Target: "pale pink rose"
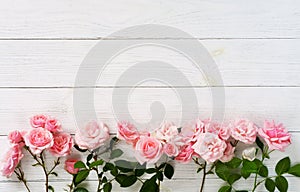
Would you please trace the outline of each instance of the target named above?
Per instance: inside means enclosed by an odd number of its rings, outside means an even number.
[[[291,143],[291,136],[283,125],[284,124],[280,124],[276,125],[274,121],[268,122],[270,121],[265,121],[264,126],[263,128],[259,129],[258,130],[259,135],[263,138],[269,147],[270,150],[277,150],[284,151],[286,147],[290,145]]]
[[[77,130],[76,134],[75,135],[75,141],[78,146],[82,149],[95,149],[99,147],[105,143],[109,138],[109,130],[107,126],[102,122],[99,123],[99,124],[95,121],[91,121],[82,129]]]
[[[40,128],[33,129],[27,132],[24,137],[25,145],[29,147],[33,154],[38,154],[42,152],[45,149],[52,147],[54,142],[52,133],[49,131],[45,129],[40,127]]]
[[[183,139],[184,140],[188,143],[189,141],[193,141],[195,142],[199,134],[204,133],[208,128],[210,120],[209,119],[203,120],[197,119],[196,121],[188,124],[183,127],[180,133],[180,135]]]
[[[8,138],[11,144],[12,143],[17,144],[23,142],[24,142],[23,136],[21,132],[17,130],[13,131],[8,134]]]
[[[65,165],[64,168],[68,173],[73,174],[77,174],[79,170],[78,168],[74,168],[75,163],[79,161],[76,159],[68,159],[65,161]]]
[[[135,148],[135,156],[139,163],[142,164],[146,162],[149,163],[155,163],[159,160],[162,155],[162,145],[160,141],[155,138],[146,136],[141,136],[137,142]]]
[[[10,177],[13,173],[15,169],[18,165],[20,161],[23,157],[24,156],[22,153],[21,149],[18,144],[14,144],[5,155],[1,162],[1,172],[3,176]]]
[[[179,150],[177,145],[173,142],[170,142],[168,143],[163,146],[163,150],[166,155],[170,157],[175,157],[179,154]]]
[[[53,146],[49,149],[51,153],[55,156],[60,157],[69,155],[71,153],[71,149],[73,145],[73,140],[70,134],[64,133],[55,133],[54,135],[53,133],[54,142]]]
[[[224,154],[224,152],[227,146],[225,141],[221,140],[216,134],[210,133],[206,132],[208,133],[204,133],[200,134],[196,142],[192,147],[196,153],[206,161],[209,163],[212,163],[221,158]]]
[[[175,158],[175,160],[181,163],[189,163],[191,161],[192,157],[194,154],[194,148],[193,150],[192,145],[191,143],[182,147],[181,148],[178,155]]]
[[[33,128],[38,128],[40,127],[45,128],[45,124],[48,117],[49,116],[41,115],[35,115],[37,116],[33,116],[30,120],[30,123]]]
[[[164,143],[166,143],[168,142],[178,135],[178,130],[177,126],[176,126],[171,122],[164,122],[160,127],[160,128],[155,131],[156,138]]]
[[[257,134],[257,126],[252,122],[246,119],[236,120],[233,124],[230,125],[231,132],[231,136],[235,139],[240,141],[246,144],[251,144],[255,142]]]
[[[207,132],[213,133],[218,135],[222,140],[226,140],[229,139],[230,135],[231,135],[230,130],[229,128],[223,125],[213,122],[212,122],[207,129]]]
[[[120,121],[122,122],[118,122],[118,128],[117,137],[121,140],[123,140],[129,143],[134,144],[136,143],[140,135],[136,128],[133,124],[130,123],[125,121]]]
[[[61,126],[60,122],[57,119],[50,117],[46,120],[45,125],[45,127],[43,127],[53,133],[61,131]]]
[[[230,142],[226,142],[227,146],[224,152],[224,154],[220,159],[220,161],[225,162],[223,163],[228,162],[234,157],[234,155],[235,147],[232,146]]]

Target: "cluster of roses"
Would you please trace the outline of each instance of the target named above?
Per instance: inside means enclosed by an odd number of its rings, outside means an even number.
[[[6,154],[4,158],[1,163],[1,171],[3,176],[10,177],[14,172],[16,168],[19,164],[24,155],[22,151],[23,148],[27,150],[32,156],[40,155],[44,150],[48,150],[53,156],[58,157],[66,156],[70,154],[73,144],[73,140],[71,135],[66,133],[62,131],[61,124],[54,118],[48,116],[42,115],[38,115],[31,118],[30,122],[32,129],[27,131],[20,131],[16,130],[9,133],[8,138],[11,144],[11,147]]]
[[[163,154],[164,154],[182,163],[187,163],[191,161],[193,157],[201,158],[210,164],[219,160],[222,162],[228,162],[234,157],[234,153],[237,142],[241,142],[247,144],[253,144],[256,140],[258,134],[267,144],[270,150],[279,150],[283,151],[291,142],[291,137],[287,130],[280,124],[276,125],[274,121],[265,121],[264,126],[263,127],[259,127],[252,122],[246,119],[242,119],[230,123],[226,126],[220,124],[209,120],[197,120],[195,123],[179,128],[172,123],[165,123],[158,129],[151,133],[149,132],[144,132],[140,133],[135,126],[127,122],[118,122],[118,138],[132,144],[135,150],[135,157],[141,164],[145,162],[154,163],[158,161]]]

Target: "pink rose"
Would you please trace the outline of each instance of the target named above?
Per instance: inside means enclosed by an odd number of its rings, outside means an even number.
[[[203,120],[197,119],[196,122],[191,123],[184,126],[181,131],[180,134],[180,135],[186,142],[193,141],[195,142],[199,134],[206,132],[207,128],[208,130],[210,120],[209,119]]]
[[[27,132],[24,137],[25,145],[29,147],[33,154],[38,154],[42,152],[45,149],[52,147],[54,142],[53,140],[53,136],[51,132],[45,129],[40,127],[40,128],[33,129]]]
[[[250,121],[245,119],[243,119],[236,121],[230,125],[231,131],[231,136],[235,139],[240,141],[246,144],[251,144],[255,142],[257,134],[257,127],[254,123]]]
[[[68,159],[65,161],[65,165],[64,168],[68,173],[73,174],[77,174],[79,170],[78,168],[74,168],[75,163],[79,160],[76,159]]]
[[[60,131],[61,131],[61,125],[59,121],[57,119],[49,117],[46,121],[45,123],[45,127],[43,127],[53,133]]]
[[[140,135],[136,128],[133,124],[130,123],[125,121],[120,121],[122,122],[118,122],[118,129],[117,136],[120,140],[124,140],[129,143],[134,144],[135,144],[138,139]]]
[[[156,163],[160,158],[162,154],[162,145],[159,140],[156,139],[156,138],[145,136],[141,136],[139,140],[137,142],[135,148],[135,156],[139,163],[142,164],[146,162],[149,163]]]
[[[33,128],[38,128],[40,127],[45,128],[45,124],[48,117],[44,115],[35,115],[37,116],[33,116],[30,120],[30,123]]]
[[[209,163],[212,163],[221,158],[224,154],[224,152],[227,146],[225,141],[221,140],[218,136],[218,135],[211,133],[203,133],[201,134],[200,134],[196,142],[192,147],[196,153],[206,161]]]
[[[50,149],[50,152],[55,156],[60,157],[69,155],[71,153],[71,149],[73,145],[73,141],[72,136],[66,133],[55,133],[53,136],[54,140],[54,144],[53,145]]]
[[[220,161],[225,162],[223,163],[228,162],[234,157],[234,155],[235,147],[232,146],[230,142],[226,142],[227,146],[224,152],[224,154],[220,159]]]
[[[21,132],[17,130],[13,131],[8,134],[8,138],[10,142],[11,143],[16,144],[20,143],[24,141],[23,136]]]
[[[270,150],[277,150],[284,151],[287,146],[291,144],[291,137],[290,135],[283,125],[284,124],[280,124],[276,125],[274,121],[268,122],[270,121],[265,121],[264,126],[262,129],[258,129],[258,131],[259,135],[263,138],[269,147]]]
[[[208,129],[207,132],[213,133],[218,135],[222,140],[226,140],[229,139],[230,135],[230,129],[228,127],[220,125],[220,124],[212,122],[211,124],[210,122],[210,126],[206,129]]]
[[[175,160],[182,163],[189,163],[191,161],[192,157],[194,154],[194,149],[192,148],[192,144],[188,144],[190,145],[186,145],[181,148],[179,153],[176,157]]]
[[[169,122],[164,122],[166,123],[163,123],[159,129],[155,131],[156,137],[157,139],[165,143],[169,142],[171,140],[178,135],[178,131],[177,126],[176,127],[173,123]]]
[[[25,155],[23,155],[21,150],[19,146],[20,145],[14,144],[10,150],[5,154],[4,158],[1,162],[1,172],[3,176],[10,177],[13,173],[15,169],[18,165],[20,161],[23,157]]]
[[[166,155],[170,157],[176,157],[178,155],[179,151],[178,147],[175,143],[171,142],[168,143],[163,146],[163,150]]]
[[[107,126],[102,122],[99,123],[99,124],[95,121],[91,121],[82,129],[77,130],[77,131],[75,135],[75,141],[78,146],[82,149],[95,149],[99,147],[104,144],[104,142],[108,140],[109,138],[109,130]]]

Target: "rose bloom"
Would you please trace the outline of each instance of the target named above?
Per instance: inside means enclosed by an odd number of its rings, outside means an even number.
[[[104,144],[104,142],[108,140],[109,138],[109,131],[107,126],[102,122],[99,123],[99,124],[95,121],[91,121],[82,129],[77,130],[76,134],[75,135],[75,141],[78,146],[82,149],[95,149],[99,147]]]
[[[256,157],[256,148],[254,147],[249,147],[251,148],[244,149],[242,153],[242,157],[245,159],[249,160],[250,161],[254,161]]]
[[[201,134],[200,134],[196,142],[192,147],[196,153],[206,161],[209,163],[212,163],[221,158],[224,154],[224,152],[227,146],[225,141],[221,140],[218,136],[218,135],[211,133],[203,133]]]
[[[53,118],[51,118],[51,117],[47,119],[45,123],[45,127],[43,127],[53,133],[61,131],[61,125],[59,121],[57,119]]]
[[[69,155],[71,153],[71,149],[73,145],[73,141],[72,136],[66,133],[56,133],[53,135],[54,141],[54,142],[53,146],[49,149],[51,153],[55,156],[60,157]]]
[[[156,138],[165,143],[169,142],[172,139],[178,135],[178,131],[177,126],[176,127],[173,123],[169,122],[164,122],[166,123],[162,123],[161,127],[155,132]]]
[[[207,132],[213,133],[218,135],[222,140],[225,140],[229,139],[230,135],[230,129],[228,127],[221,125],[217,123],[212,122],[212,124],[211,122],[207,129]]]
[[[45,129],[40,127],[40,128],[33,129],[27,132],[24,137],[25,145],[29,147],[29,148],[33,154],[38,154],[42,152],[45,149],[52,147],[54,142],[52,133],[49,131]]]
[[[118,122],[118,128],[117,137],[121,140],[123,140],[129,143],[134,144],[135,144],[138,139],[140,135],[136,128],[133,124],[130,123],[125,121],[120,121],[122,122]]]
[[[182,146],[180,150],[178,155],[175,158],[175,160],[181,163],[189,163],[191,161],[192,157],[194,154],[194,148],[193,150],[192,145],[190,142],[190,144]]]
[[[250,121],[245,119],[235,121],[233,124],[230,125],[231,131],[231,136],[235,139],[240,141],[246,144],[251,144],[255,142],[257,133],[257,127],[254,123]]]
[[[23,136],[21,132],[17,130],[16,130],[14,131],[13,131],[8,134],[8,138],[10,142],[11,143],[16,144],[20,143],[24,141],[23,138]]]
[[[220,161],[224,162],[222,163],[229,162],[234,156],[235,147],[232,146],[230,142],[226,142],[227,147],[226,148],[224,152],[224,154],[220,159]]]
[[[180,133],[180,136],[187,142],[192,141],[196,141],[197,138],[199,134],[204,133],[207,129],[209,125],[210,119],[204,120],[197,119],[195,122],[191,123],[188,124],[183,127]]]
[[[76,159],[68,159],[65,161],[65,165],[64,168],[68,173],[73,174],[77,174],[79,170],[78,168],[74,168],[75,163],[79,160]]]
[[[282,124],[280,124],[276,125],[274,121],[268,122],[270,121],[265,121],[264,126],[263,128],[259,129],[258,130],[259,135],[263,138],[269,147],[270,150],[277,150],[284,151],[287,146],[291,144],[291,136]]]
[[[141,136],[139,140],[137,142],[135,148],[135,156],[139,163],[142,164],[146,162],[149,163],[156,163],[160,158],[162,154],[162,145],[159,140],[156,139],[156,138],[145,136]]]
[[[179,151],[178,147],[174,142],[170,142],[168,143],[163,146],[163,150],[166,155],[170,157],[176,157],[178,155]]]
[[[45,124],[48,117],[44,115],[35,115],[37,116],[33,116],[30,120],[30,123],[33,128],[38,128],[40,127],[45,128]]]
[[[3,160],[1,162],[1,172],[3,176],[10,177],[13,173],[15,169],[18,165],[20,161],[23,157],[24,156],[22,153],[21,149],[18,144],[14,144],[5,155]]]

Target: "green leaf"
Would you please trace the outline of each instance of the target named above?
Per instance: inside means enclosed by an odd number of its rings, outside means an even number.
[[[116,149],[112,151],[110,155],[110,159],[114,159],[119,157],[122,156],[123,152],[121,149]]]
[[[173,177],[174,173],[174,169],[172,165],[168,164],[166,164],[164,171],[164,175],[169,179],[171,179]]]
[[[231,186],[223,186],[217,191],[220,192],[231,192],[232,188]]]
[[[89,166],[90,168],[100,166],[98,165],[103,165],[104,161],[101,159],[96,161],[95,161],[90,164]]]
[[[92,153],[88,155],[86,159],[88,163],[93,157],[93,154]]]
[[[298,177],[300,177],[300,164],[297,164],[293,166],[289,169],[288,173]]]
[[[163,181],[164,177],[163,178],[163,174],[160,170],[159,172],[157,172],[156,176],[159,181]]]
[[[255,141],[257,145],[260,149],[263,154],[264,152],[264,145],[262,141],[261,141],[259,137],[256,137],[256,141]]]
[[[277,164],[275,168],[275,170],[278,176],[279,175],[283,175],[281,174],[286,173],[288,172],[290,168],[291,162],[289,157],[284,157],[286,158],[281,159]]]
[[[81,152],[86,152],[87,150],[88,149],[83,149],[79,148],[79,146],[75,144],[74,147],[75,149]]]
[[[50,191],[54,192],[55,191],[53,187],[54,186],[49,185],[48,188]]]
[[[154,175],[152,178],[145,181],[142,186],[139,192],[159,192],[159,187],[157,183],[156,182],[156,178]]]
[[[246,179],[250,177],[251,173],[246,170],[243,168],[241,170],[241,174],[244,179]]]
[[[120,174],[116,176],[116,180],[121,186],[123,182],[127,177],[127,175],[123,174]]]
[[[102,179],[103,184],[104,183],[108,183],[106,182],[108,181],[106,176],[105,175]]]
[[[144,174],[146,170],[144,169],[135,169],[135,175],[138,177],[142,176]]]
[[[268,168],[264,165],[261,167],[260,168],[258,174],[263,177],[268,177]]]
[[[82,187],[78,187],[73,191],[76,192],[90,192],[88,190]]]
[[[230,169],[223,163],[219,161],[216,164],[215,173],[216,171],[217,176],[225,181],[229,180],[228,179],[229,174],[230,176]]]
[[[270,192],[274,192],[275,190],[275,186],[276,186],[274,181],[271,179],[267,178],[265,182],[265,188]]]
[[[133,185],[137,180],[137,177],[135,175],[132,175],[128,176],[122,181],[120,186],[123,187],[129,187]]]
[[[288,188],[288,182],[285,177],[281,176],[277,176],[279,177],[276,177],[275,182],[275,184],[277,188],[280,192],[287,192]]]
[[[42,166],[38,163],[33,164],[31,165],[35,167],[36,166]]]
[[[109,170],[110,170],[110,171],[114,169],[115,166],[111,163],[107,162],[103,168],[104,173],[105,172]]]
[[[86,168],[85,164],[81,161],[79,161],[74,164],[74,168]]]
[[[225,163],[228,167],[233,168],[238,168],[242,162],[242,160],[236,157],[235,156],[232,160],[226,163]]]
[[[159,170],[165,167],[167,163],[162,163],[158,168]]]
[[[146,168],[146,173],[151,174],[156,172],[157,170],[154,168],[148,168],[147,170]]]
[[[118,175],[118,170],[115,166],[114,169],[110,171],[111,175],[115,176]]]
[[[198,173],[202,170],[204,169],[201,167],[200,166],[197,170],[197,174]]]
[[[241,177],[241,175],[239,174],[230,174],[228,178],[228,183],[231,185],[236,181],[240,179]]]
[[[74,180],[75,186],[76,186],[83,181],[88,177],[89,173],[90,170],[82,170],[80,171],[79,171],[75,177],[75,182]]]
[[[103,187],[103,191],[106,192],[111,192],[112,188],[112,184],[110,183],[106,183]]]
[[[257,162],[253,161],[251,161],[244,159],[243,161],[243,165],[242,169],[246,172],[251,173],[256,173],[258,169]]]
[[[115,160],[115,165],[117,166],[120,171],[125,172],[123,173],[133,172],[134,168],[138,165],[137,164],[136,162],[132,162],[124,160],[117,160],[116,162]]]
[[[51,172],[50,174],[51,174],[57,177],[59,175],[55,172]]]

